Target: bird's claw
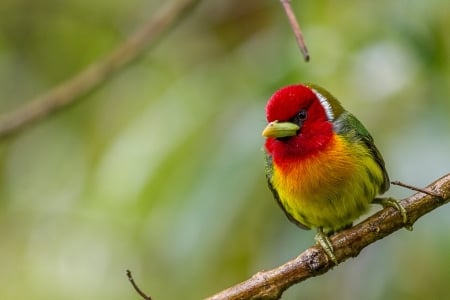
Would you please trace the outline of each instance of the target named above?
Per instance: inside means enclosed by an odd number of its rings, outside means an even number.
[[[399,211],[402,217],[404,225],[407,230],[411,231],[413,230],[413,226],[409,224],[407,213],[404,207],[396,200],[392,198],[375,198],[373,202],[374,203],[382,205],[384,208],[391,207],[392,207]]]
[[[338,265],[338,262],[334,254],[334,250],[330,240],[328,236],[325,234],[321,228],[319,228],[315,238],[316,243],[321,246],[321,247],[325,252],[327,255],[335,265]]]

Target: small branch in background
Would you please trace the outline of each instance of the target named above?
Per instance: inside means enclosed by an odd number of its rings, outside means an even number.
[[[108,55],[102,59],[95,62],[65,82],[55,87],[46,93],[33,99],[20,108],[15,111],[5,115],[0,118],[0,138],[7,136],[16,132],[28,125],[39,120],[72,104],[91,91],[105,82],[115,74],[137,58],[151,45],[165,32],[171,28],[197,4],[200,0],[177,0],[175,1],[169,1],[159,10],[154,15],[151,19]]]
[[[280,0],[281,4],[282,4],[292,28],[297,41],[298,45],[303,56],[305,61],[308,62],[310,58],[306,45],[304,40],[303,35],[294,13],[293,12],[290,0]]]
[[[291,286],[312,277],[325,273],[334,267],[334,263],[330,261],[322,248],[316,245],[311,247],[294,259],[274,269],[257,273],[247,280],[210,297],[208,300],[280,299],[283,292]],[[358,256],[362,249],[404,227],[403,221],[400,212],[393,208],[386,208],[370,217],[361,223],[347,230],[342,231],[330,237],[337,260],[341,263],[350,258]],[[409,220],[413,223],[422,216],[450,201],[450,173],[426,187],[426,191],[431,191],[432,195],[421,191],[405,199],[400,202],[407,212]]]
[[[431,191],[426,190],[409,185],[399,181],[392,181],[391,184],[399,186],[412,190],[419,192],[436,197],[440,197],[440,195],[435,193]]]
[[[133,277],[131,271],[127,269],[126,272],[127,277],[130,282],[137,293],[145,300],[152,300],[152,298],[151,297],[146,295],[138,286],[135,282]]]

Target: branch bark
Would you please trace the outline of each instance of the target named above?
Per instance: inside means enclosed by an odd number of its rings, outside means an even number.
[[[284,291],[291,286],[312,277],[325,273],[334,266],[320,246],[312,246],[294,259],[274,269],[257,273],[247,280],[214,295],[206,299],[213,300],[258,299],[279,299]],[[336,258],[341,263],[352,257],[356,257],[362,249],[404,227],[400,213],[393,208],[386,208],[370,217],[361,223],[347,230],[337,233],[330,238],[333,245]],[[419,218],[450,201],[450,173],[429,185],[426,189],[442,196],[440,197],[418,193],[404,199],[400,202],[407,212],[409,220],[412,224]]]
[[[57,86],[45,94],[37,97],[28,102],[23,107],[0,118],[0,138],[14,133],[22,129],[26,126],[43,118],[52,113],[56,112],[80,99],[84,95],[105,82],[113,75],[138,57],[164,33],[182,19],[187,13],[200,0],[178,0],[169,2],[158,11],[151,19],[108,55],[102,59],[89,66],[65,82]]]

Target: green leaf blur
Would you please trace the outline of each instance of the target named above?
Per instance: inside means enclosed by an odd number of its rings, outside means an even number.
[[[67,300],[140,299],[125,277],[125,269],[131,269],[140,287],[155,299],[201,299],[241,281],[258,271],[275,267],[297,255],[313,243],[314,232],[300,230],[288,221],[273,199],[265,181],[261,132],[265,125],[264,106],[271,94],[281,86],[298,82],[314,82],[327,88],[367,126],[384,156],[391,179],[424,186],[450,171],[450,6],[447,0],[375,1],[293,1],[311,56],[309,64],[303,61],[279,1],[235,1],[203,1],[176,29],[171,31],[136,62],[79,102],[14,136],[0,141],[0,299]],[[0,4],[0,113],[6,113],[68,78],[110,51],[151,16],[164,1],[102,1],[2,0]],[[358,258],[348,261],[331,272],[295,286],[286,292],[283,299],[448,299],[448,282],[450,278],[450,207],[444,207],[420,219],[413,232],[400,231],[364,250]],[[409,191],[394,186],[388,193],[399,198],[409,195]]]

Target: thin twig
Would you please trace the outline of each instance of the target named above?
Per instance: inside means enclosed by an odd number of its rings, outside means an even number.
[[[135,282],[133,277],[131,271],[127,269],[126,272],[127,277],[135,290],[144,300],[152,300],[152,298],[144,293],[138,286]]]
[[[308,62],[310,58],[306,45],[304,40],[303,35],[294,13],[291,5],[290,0],[280,0],[281,4],[282,4],[287,16],[295,36],[299,47],[305,61]]]
[[[153,45],[155,41],[162,36],[162,34],[174,26],[199,0],[179,0],[175,1],[169,1],[145,24],[107,56],[89,66],[65,82],[57,86],[48,92],[31,100],[17,110],[5,115],[0,118],[0,138],[4,137],[18,131],[28,125],[75,102],[98,86],[105,82],[113,75],[144,53],[148,46]]]
[[[325,273],[336,265],[328,259],[323,249],[317,245],[311,247],[294,259],[274,269],[257,273],[247,280],[210,297],[208,300],[279,299],[284,291],[291,286],[312,277]],[[399,211],[393,208],[386,208],[370,217],[361,223],[347,230],[339,232],[330,238],[333,246],[335,256],[340,263],[352,257],[356,257],[362,249],[375,242],[404,227],[402,217]],[[419,218],[442,205],[450,202],[450,173],[427,186],[427,190],[433,190],[438,196],[417,193],[401,201],[401,205],[405,208],[409,220],[412,224]]]
[[[436,197],[440,197],[440,195],[435,193],[431,191],[430,191],[406,184],[400,181],[392,181],[391,184],[407,188],[408,189],[423,193],[429,195]]]

